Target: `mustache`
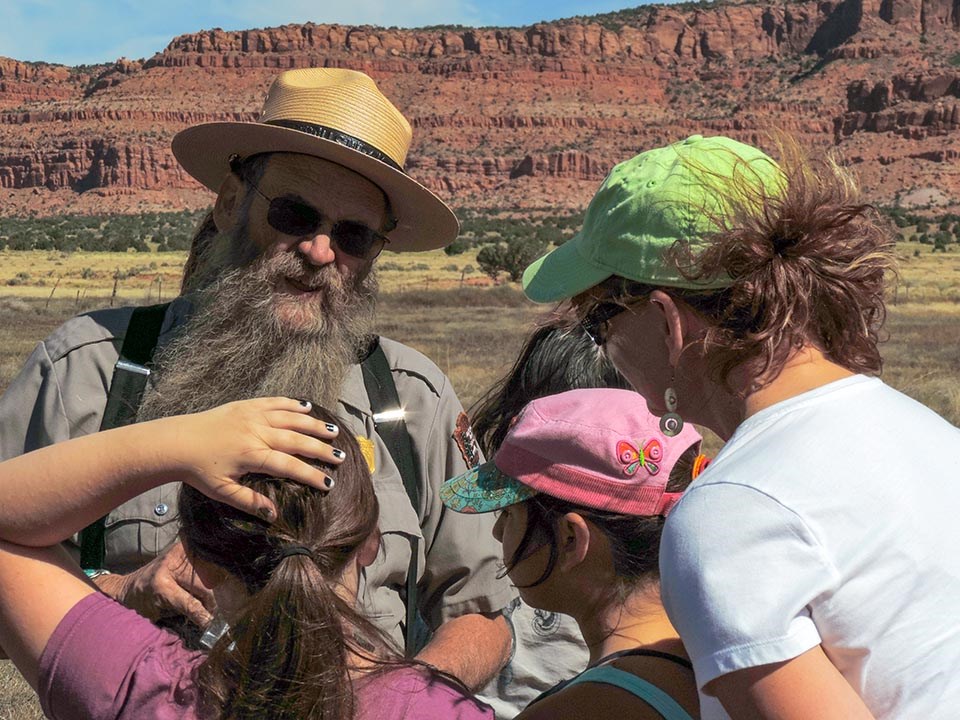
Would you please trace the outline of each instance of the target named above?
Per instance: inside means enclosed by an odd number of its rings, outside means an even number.
[[[351,274],[344,273],[332,263],[321,266],[313,265],[297,252],[278,252],[262,255],[245,273],[249,279],[259,280],[263,292],[275,292],[284,281],[290,281],[310,291],[322,290],[329,296],[343,297],[351,292],[363,292],[366,272]]]

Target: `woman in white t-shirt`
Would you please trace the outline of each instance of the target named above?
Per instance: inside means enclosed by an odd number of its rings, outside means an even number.
[[[960,531],[955,530],[960,497],[955,458],[960,457],[960,432],[932,411],[881,383],[878,336],[884,315],[886,280],[895,263],[892,237],[869,206],[862,204],[850,175],[830,162],[810,162],[793,141],[783,140],[779,165],[761,151],[726,138],[694,138],[646,152],[615,167],[591,203],[581,233],[526,269],[524,289],[532,299],[546,303],[572,297],[577,316],[629,382],[648,399],[668,433],[691,421],[710,427],[728,442],[709,469],[693,483],[666,523],[660,558],[664,604],[695,666],[704,718],[953,718],[960,704]]]

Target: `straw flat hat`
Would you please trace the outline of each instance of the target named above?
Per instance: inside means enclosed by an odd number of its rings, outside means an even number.
[[[285,71],[272,83],[258,122],[223,122],[202,124],[180,131],[171,142],[174,155],[188,173],[212,191],[219,192],[222,183],[230,171],[230,158],[235,155],[245,158],[259,153],[286,152],[308,155],[331,161],[350,169],[374,183],[386,194],[398,224],[388,235],[390,242],[388,249],[395,251],[419,251],[443,247],[455,239],[459,231],[459,224],[452,210],[434,194],[407,175],[403,168],[412,138],[412,129],[407,120],[380,91],[372,79],[361,72],[332,68],[313,68]]]

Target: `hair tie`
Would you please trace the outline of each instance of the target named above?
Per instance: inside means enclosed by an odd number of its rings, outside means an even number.
[[[305,546],[296,544],[289,544],[284,546],[280,549],[278,562],[295,555],[304,555],[312,558],[313,556],[312,552]]]
[[[781,258],[785,257],[787,251],[797,245],[801,238],[791,234],[778,232],[771,237],[770,240],[774,254]]]

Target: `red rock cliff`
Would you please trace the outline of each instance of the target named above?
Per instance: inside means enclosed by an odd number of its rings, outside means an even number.
[[[827,0],[784,3],[721,3],[707,7],[651,6],[590,18],[564,20],[522,28],[405,30],[313,24],[230,32],[212,30],[180,36],[152,58],[81,69],[0,59],[0,184],[7,196],[4,212],[105,211],[206,205],[211,197],[178,168],[168,148],[171,137],[184,126],[214,120],[253,120],[271,79],[282,69],[317,66],[351,67],[369,72],[411,120],[416,132],[408,170],[457,205],[582,205],[612,164],[643,149],[694,133],[721,133],[763,144],[774,127],[791,131],[812,146],[835,147],[859,169],[873,200],[890,203],[901,190],[927,185],[960,191],[960,174],[952,167],[960,145],[960,78],[954,64],[960,61],[960,0]]]

